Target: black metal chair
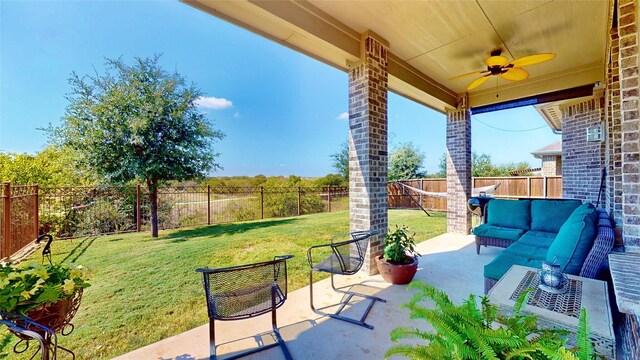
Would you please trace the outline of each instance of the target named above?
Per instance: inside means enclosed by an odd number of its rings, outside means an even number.
[[[360,231],[337,235],[333,237],[330,244],[324,244],[313,246],[307,250],[307,256],[310,268],[309,276],[310,280],[310,304],[311,308],[315,313],[351,323],[372,329],[374,327],[364,322],[375,302],[378,301],[385,303],[387,301],[378,297],[345,290],[336,287],[334,283],[334,274],[345,275],[352,275],[358,272],[364,263],[366,253],[370,237],[379,233],[379,231]],[[313,300],[313,271],[329,273],[331,278],[331,286],[336,291],[348,295],[339,304],[337,311],[333,314],[321,312],[314,307]],[[363,315],[359,320],[339,315],[354,296],[368,299],[369,303]],[[318,262],[314,262],[313,255],[314,250],[322,249],[330,248],[331,252],[329,256]]]
[[[272,261],[215,269],[202,268],[195,270],[203,274],[203,282],[206,295],[209,319],[210,351],[210,359],[216,359],[215,331],[214,320],[224,321],[245,319],[254,317],[271,312],[272,316],[272,326],[275,337],[276,343],[265,345],[236,354],[226,359],[235,359],[274,347],[280,346],[284,355],[287,360],[292,358],[277,328],[276,309],[283,305],[287,297],[287,273],[286,260],[292,258],[292,254],[284,256],[276,256]]]

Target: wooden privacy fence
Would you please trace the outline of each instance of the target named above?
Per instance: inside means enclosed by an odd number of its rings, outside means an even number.
[[[2,183],[1,195],[0,214],[0,258],[6,258],[14,254],[36,239],[39,235],[38,222],[38,185],[32,185],[12,186],[8,183]]]
[[[562,198],[562,176],[532,176],[530,177],[492,177],[472,178],[472,187],[475,188],[500,184],[494,195],[497,198]],[[446,211],[447,207],[446,198],[437,198],[420,194],[410,191],[411,196],[403,191],[403,187],[396,182],[390,182],[388,185],[388,194],[389,208],[419,208],[414,200],[415,198],[426,210]],[[446,193],[446,179],[442,178],[426,178],[424,179],[414,179],[401,182],[409,186],[431,192],[439,192]]]

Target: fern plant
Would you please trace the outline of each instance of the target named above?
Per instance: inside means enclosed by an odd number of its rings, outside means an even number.
[[[487,297],[481,297],[479,308],[475,295],[471,295],[460,305],[454,304],[445,293],[427,284],[418,281],[410,283],[409,288],[419,290],[409,303],[402,306],[410,310],[412,319],[422,319],[430,323],[435,331],[429,332],[415,328],[401,327],[394,329],[391,333],[391,339],[395,343],[402,339],[423,341],[427,344],[399,344],[392,347],[385,353],[385,359],[394,356],[402,356],[413,359],[448,360],[592,360],[595,356],[589,338],[586,312],[582,308],[576,339],[576,348],[569,350],[565,349],[567,330],[537,328],[537,316],[521,314],[521,311],[529,296],[529,291],[523,292],[516,301],[513,310],[513,316],[508,317],[500,314],[496,305],[490,303]],[[426,299],[432,300],[436,305],[432,309],[419,304]]]

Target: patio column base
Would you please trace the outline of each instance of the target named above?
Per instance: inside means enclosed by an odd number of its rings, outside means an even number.
[[[371,237],[362,271],[372,275],[377,273],[375,257],[383,252],[384,245],[383,240],[387,230],[387,99],[388,80],[387,63],[388,44],[373,33],[368,32],[362,35],[361,60],[350,65],[349,73],[349,189],[350,231],[377,230],[381,233]]]

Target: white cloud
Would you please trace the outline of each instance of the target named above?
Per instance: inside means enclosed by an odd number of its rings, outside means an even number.
[[[237,119],[240,118],[241,118],[241,116],[239,112],[235,112],[233,115],[233,117]]]
[[[278,165],[281,167],[285,167],[285,165],[281,163],[281,164]]]
[[[338,120],[347,120],[349,119],[349,115],[348,112],[344,112],[340,114],[337,117]]]
[[[210,97],[200,97],[195,100],[196,107],[211,109],[220,110],[229,108],[233,107],[232,101],[224,98],[217,98],[212,96]]]

